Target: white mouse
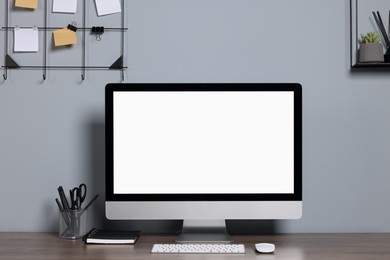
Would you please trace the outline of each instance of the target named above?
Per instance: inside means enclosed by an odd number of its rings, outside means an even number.
[[[275,249],[275,245],[271,243],[257,243],[256,245],[255,243],[255,248],[257,252],[262,253],[273,253]]]

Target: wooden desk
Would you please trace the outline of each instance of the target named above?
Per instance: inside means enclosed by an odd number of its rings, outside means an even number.
[[[0,233],[0,259],[9,260],[21,259],[58,260],[91,259],[98,260],[102,259],[107,260],[113,259],[128,260],[141,260],[150,259],[154,260],[189,259],[257,259],[272,260],[277,259],[304,260],[308,259],[312,260],[331,259],[343,260],[347,259],[356,260],[390,260],[390,234],[302,234],[259,236],[233,236],[236,242],[246,244],[246,255],[163,255],[149,254],[153,243],[172,243],[175,236],[163,236],[143,235],[135,245],[85,245],[80,240],[74,241],[58,239],[54,233]],[[276,253],[269,255],[261,255],[255,252],[253,248],[255,242],[271,242],[276,244]]]

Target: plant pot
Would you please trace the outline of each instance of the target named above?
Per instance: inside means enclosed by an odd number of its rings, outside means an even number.
[[[366,44],[362,44],[360,45],[359,56],[359,62],[364,63],[368,63],[373,62],[371,63],[380,62],[384,62],[384,55],[383,48],[381,43],[370,43]]]

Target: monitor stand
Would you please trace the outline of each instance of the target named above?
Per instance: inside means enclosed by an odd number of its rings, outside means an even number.
[[[181,234],[176,238],[176,242],[181,243],[229,243],[233,241],[227,232],[226,228],[226,224],[225,220],[183,220],[183,226]]]

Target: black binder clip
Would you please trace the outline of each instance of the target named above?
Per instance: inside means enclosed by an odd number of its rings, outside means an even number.
[[[68,29],[75,32],[77,31],[77,27],[76,26],[72,24],[68,24],[67,29]]]
[[[101,40],[101,36],[104,32],[104,27],[102,26],[93,26],[91,32],[95,34],[96,34],[96,41],[100,41]]]

